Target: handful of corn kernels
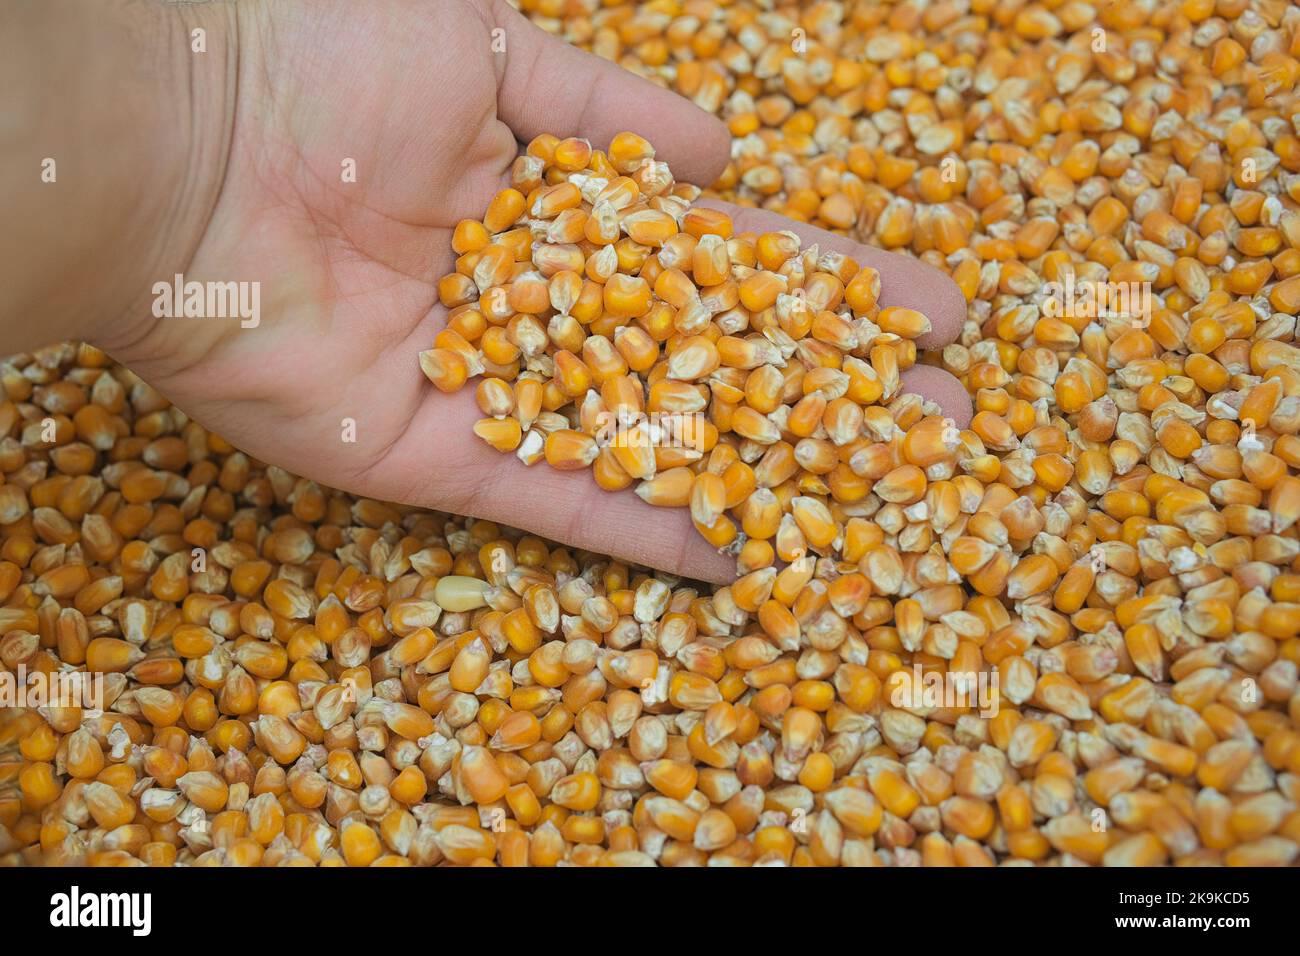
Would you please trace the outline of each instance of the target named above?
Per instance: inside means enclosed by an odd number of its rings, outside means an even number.
[[[482,221],[465,220],[454,231],[457,271],[439,282],[439,295],[452,317],[420,364],[436,387],[452,392],[479,374],[477,436],[530,465],[543,460],[562,471],[591,467],[601,488],[614,492],[637,483],[636,494],[654,506],[689,506],[695,526],[712,545],[736,554],[745,579],[734,588],[755,611],[775,580],[774,562],[865,550],[847,525],[885,501],[922,510],[927,476],[952,476],[961,438],[950,421],[926,418],[918,398],[900,395],[899,373],[916,363],[915,338],[930,330],[929,320],[917,310],[879,306],[880,275],[839,253],[803,247],[794,232],[737,233],[728,214],[692,204],[700,190],[676,184],[649,142],[624,132],[602,153],[583,140],[539,136],[513,166],[513,186],[494,197]],[[918,425],[906,446],[901,436]]]

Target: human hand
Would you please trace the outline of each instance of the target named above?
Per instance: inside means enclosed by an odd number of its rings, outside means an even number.
[[[470,427],[481,415],[469,390],[447,397],[429,386],[415,361],[447,319],[434,284],[454,266],[449,236],[459,219],[478,218],[507,175],[519,145],[544,131],[586,138],[603,147],[618,130],[631,129],[652,140],[679,180],[708,185],[726,166],[730,140],[723,124],[667,91],[549,37],[503,2],[393,0],[364,4],[278,1],[238,4],[238,81],[229,154],[216,201],[184,274],[186,281],[260,282],[260,321],[246,329],[235,319],[146,318],[102,337],[100,343],[197,420],[251,455],[303,476],[358,494],[491,519],[573,545],[706,580],[731,580],[734,563],[697,536],[684,509],[653,509],[631,493],[607,495],[590,480],[504,457],[474,437]],[[929,266],[766,213],[705,200],[732,213],[738,231],[794,230],[804,241],[844,252],[881,273],[882,304],[914,307],[929,316],[933,328],[917,344],[930,349],[955,340],[965,316],[965,302],[953,282]],[[941,369],[920,365],[903,374],[904,388],[932,399],[963,428],[970,418],[970,402],[961,384]],[[346,420],[355,422],[355,441],[346,441]]]

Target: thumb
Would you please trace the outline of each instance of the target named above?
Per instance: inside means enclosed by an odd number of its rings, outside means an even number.
[[[723,172],[730,155],[730,135],[724,123],[687,100],[604,59],[571,46],[547,34],[502,0],[492,0],[488,10],[505,32],[504,66],[498,66],[498,115],[524,143],[543,133],[586,138],[602,149],[619,131],[632,131],[653,142],[658,150],[657,158],[669,164],[677,180],[708,187]]]

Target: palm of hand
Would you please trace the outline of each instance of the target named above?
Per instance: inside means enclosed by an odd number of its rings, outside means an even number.
[[[438,324],[435,279],[453,267],[449,233],[459,219],[481,212],[517,151],[512,133],[496,119],[490,27],[466,4],[423,5],[398,18],[350,4],[347,18],[316,6],[309,13],[287,4],[255,13],[256,48],[242,50],[239,102],[225,188],[186,279],[259,281],[261,321],[254,329],[224,318],[162,320],[149,349],[158,358],[135,363],[136,369],[192,415],[258,458],[362,494],[413,501],[430,469],[411,465],[428,457],[438,412],[415,365],[416,351],[429,346]],[[346,419],[355,422],[355,441],[345,441]]]

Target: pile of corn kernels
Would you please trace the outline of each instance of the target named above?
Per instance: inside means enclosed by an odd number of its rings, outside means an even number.
[[[712,191],[927,261],[951,273],[969,303],[960,339],[934,356],[916,352],[925,316],[879,307],[872,270],[776,234],[734,233],[630,136],[600,148],[541,137],[515,166],[516,191],[457,231],[458,272],[439,286],[453,316],[420,364],[445,389],[478,374],[479,438],[543,467],[593,468],[603,488],[690,510],[700,533],[736,556],[743,576],[728,588],[699,588],[486,523],[350,497],[248,459],[90,347],[54,347],[1,366],[0,665],[8,672],[83,669],[109,674],[107,709],[0,710],[0,863],[666,865],[1290,864],[1300,848],[1300,350],[1294,340],[1300,297],[1300,10],[1281,1],[824,3],[808,5],[524,0],[522,9],[550,31],[673,88],[730,124],[734,160]],[[897,374],[917,361],[938,363],[968,386],[977,416],[954,436],[937,409],[900,391]],[[1048,312],[1045,284],[1143,285],[1153,296],[1146,316]],[[961,691],[992,685],[991,705],[947,706],[915,692],[934,675]],[[598,439],[600,412],[618,423],[613,442]]]

